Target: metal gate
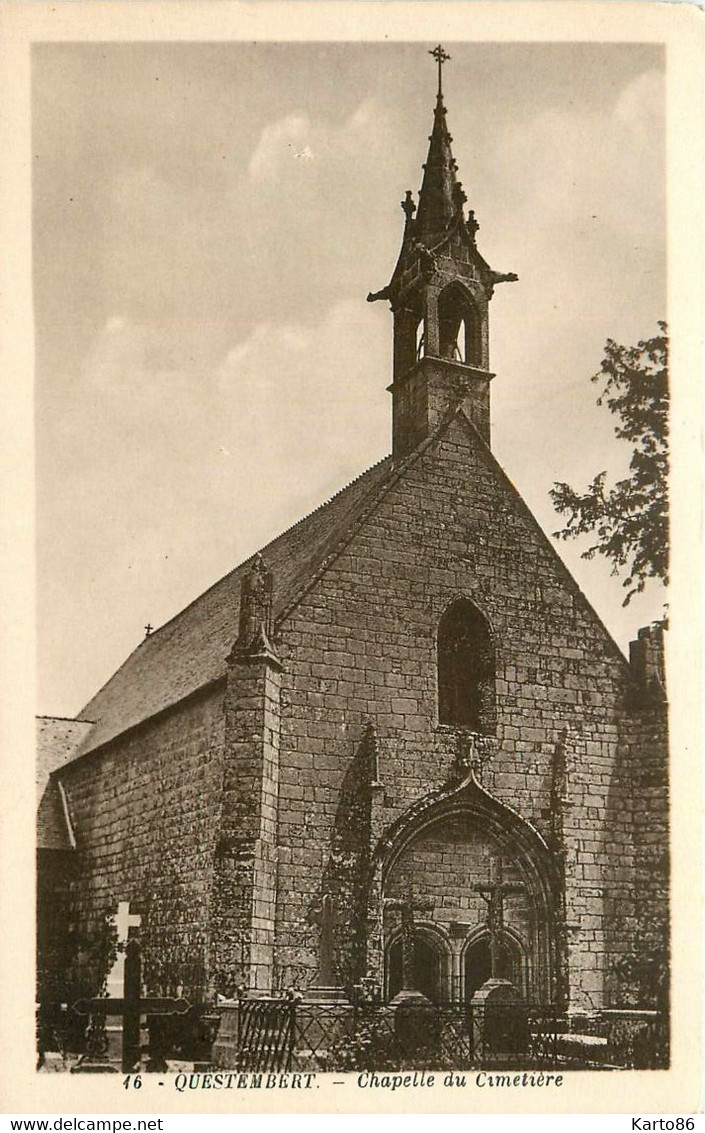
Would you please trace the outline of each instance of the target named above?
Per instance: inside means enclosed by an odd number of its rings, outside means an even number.
[[[294,1042],[296,1001],[290,1000],[255,1000],[241,999],[239,1003],[239,1046],[238,1059],[241,1069],[257,1072],[282,1071],[290,1069]]]

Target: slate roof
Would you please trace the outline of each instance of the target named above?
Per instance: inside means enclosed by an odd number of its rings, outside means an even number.
[[[36,772],[37,804],[37,846],[41,849],[55,849],[68,850],[73,847],[67,816],[57,777],[51,775],[75,756],[81,742],[90,731],[92,725],[90,721],[50,717],[39,717],[37,721]]]
[[[96,722],[76,754],[83,755],[225,675],[226,659],[237,637],[241,578],[254,559],[253,555],[224,577],[171,620],[144,639],[112,677],[78,715],[80,720]],[[387,456],[322,505],[259,551],[273,573],[275,618],[296,598],[303,587],[356,523],[392,473],[392,458]]]
[[[47,785],[40,801],[37,813],[37,848],[41,850],[71,850],[75,848],[70,831],[67,815],[58,779],[52,778]]]
[[[37,803],[41,800],[47,786],[51,773],[72,759],[81,742],[90,730],[91,722],[87,719],[80,720],[60,717],[41,716],[37,718],[36,777]]]

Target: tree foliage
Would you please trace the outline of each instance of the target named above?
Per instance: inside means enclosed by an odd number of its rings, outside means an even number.
[[[608,488],[606,471],[599,472],[584,493],[577,492],[566,483],[555,483],[550,493],[555,509],[568,518],[566,526],[553,534],[563,540],[587,534],[593,535],[594,541],[582,556],[590,560],[598,552],[610,560],[615,574],[626,568],[627,576],[623,583],[628,592],[623,604],[627,605],[634,594],[643,591],[650,577],[668,582],[668,369],[668,341],[666,324],[660,321],[658,335],[629,348],[608,339],[600,371],[591,380],[604,386],[596,404],[606,406],[618,419],[614,434],[633,446],[628,476]]]

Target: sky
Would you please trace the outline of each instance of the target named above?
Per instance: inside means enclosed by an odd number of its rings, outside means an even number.
[[[160,626],[229,570],[390,451],[391,314],[386,303],[366,304],[366,295],[388,283],[399,249],[404,218],[399,206],[406,189],[419,190],[435,96],[435,65],[421,43],[62,44],[33,47],[33,266],[36,358],[38,665],[39,713],[74,716],[141,640],[145,625]],[[557,479],[583,489],[598,470],[623,475],[630,455],[589,378],[598,370],[607,337],[629,344],[652,336],[665,315],[664,57],[659,46],[632,44],[446,44],[445,98],[459,175],[479,223],[478,248],[494,270],[517,273],[520,281],[498,287],[490,307],[493,452],[549,534],[561,525],[547,494]],[[582,561],[583,543],[555,545],[621,648],[664,607],[658,586],[623,608],[625,589],[602,560]]]

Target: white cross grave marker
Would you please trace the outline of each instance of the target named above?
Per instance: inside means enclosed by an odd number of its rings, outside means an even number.
[[[137,927],[141,925],[141,915],[129,913],[129,902],[119,902],[117,912],[110,919],[117,931],[117,952],[114,964],[107,978],[107,987],[108,995],[119,998],[123,993],[125,960],[125,949],[129,936],[130,927]]]

